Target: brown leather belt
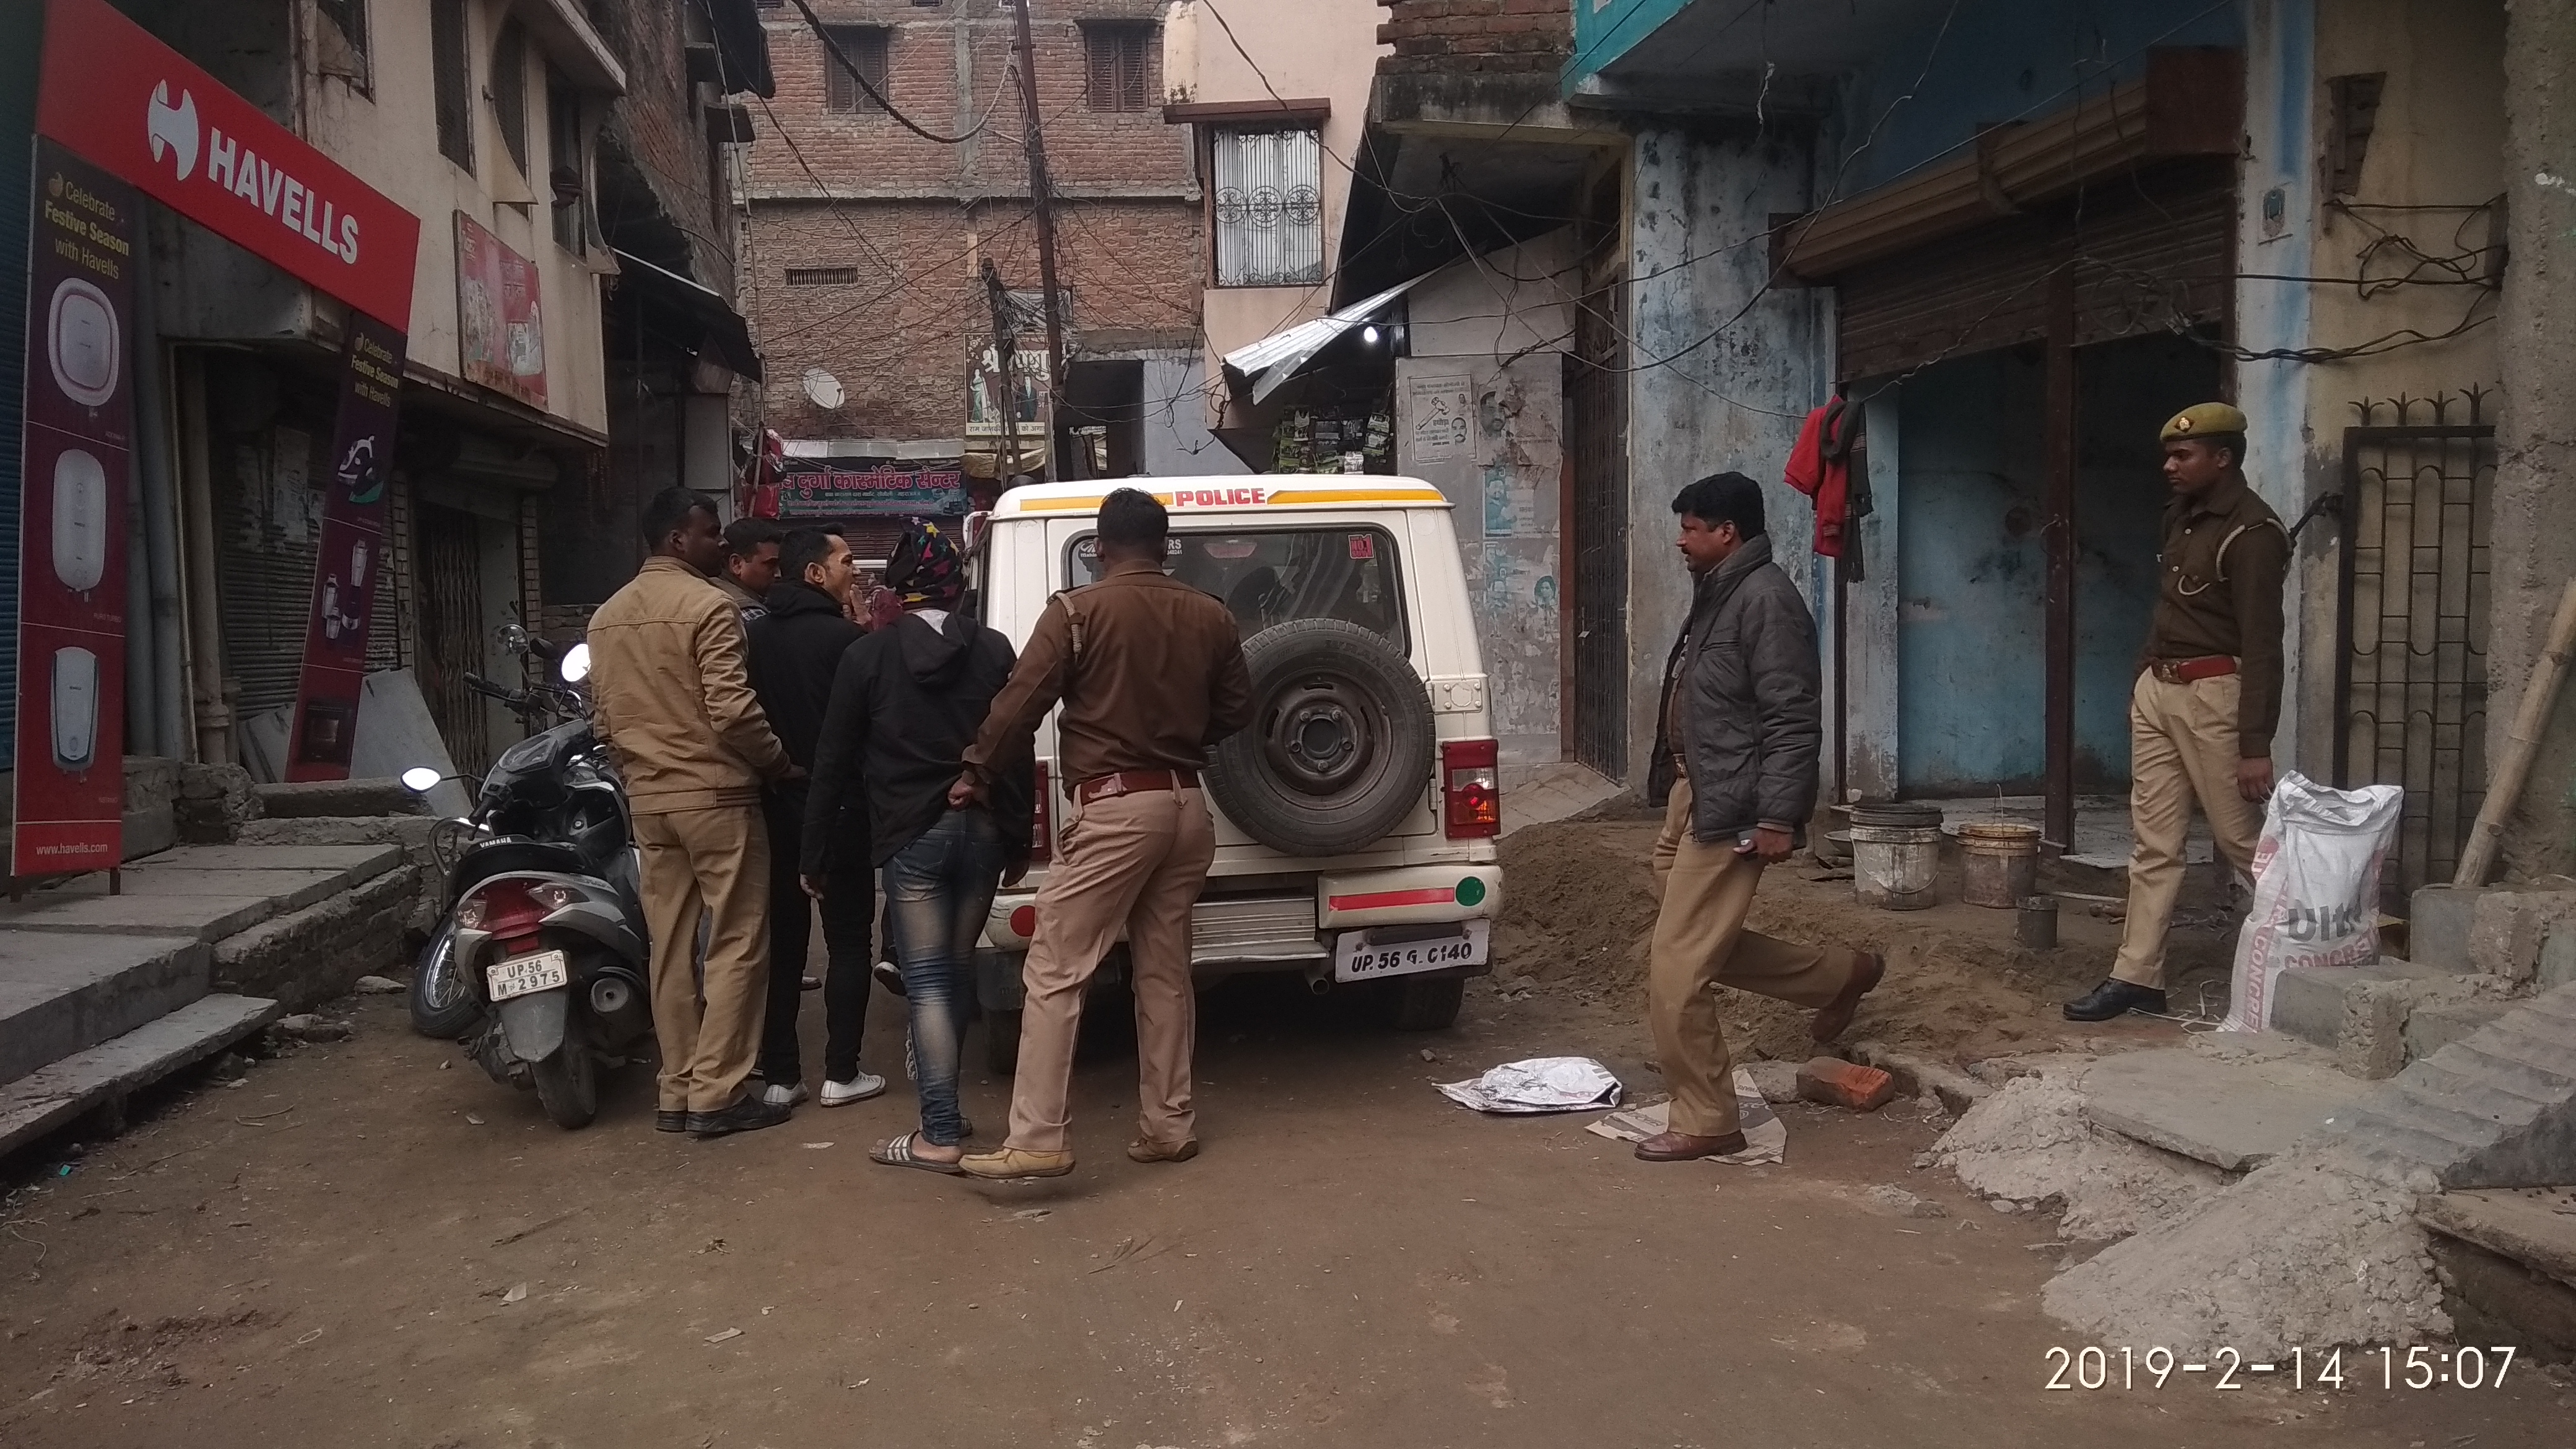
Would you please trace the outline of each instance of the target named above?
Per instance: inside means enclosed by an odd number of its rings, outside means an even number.
[[[1087,805],[1098,799],[1150,792],[1168,792],[1198,788],[1200,782],[1196,770],[1130,770],[1078,782],[1074,791],[1076,801]]]
[[[2207,656],[2175,661],[2151,661],[2149,669],[2160,681],[2171,684],[2185,684],[2204,679],[2231,675],[2238,671],[2238,660],[2227,656]]]

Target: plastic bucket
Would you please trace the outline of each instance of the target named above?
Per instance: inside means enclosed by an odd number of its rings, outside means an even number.
[[[2040,830],[2032,825],[2005,823],[1962,824],[1957,837],[1963,855],[1962,898],[1971,904],[1998,909],[2016,909],[2035,892]]]
[[[1887,826],[1862,823],[1862,812],[1856,810],[1851,839],[1856,900],[1862,904],[1890,910],[1926,909],[1936,903],[1935,879],[1942,835],[1937,824],[1922,826]]]

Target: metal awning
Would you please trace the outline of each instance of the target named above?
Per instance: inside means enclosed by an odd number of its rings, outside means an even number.
[[[1239,385],[1251,385],[1251,401],[1258,404],[1283,385],[1336,338],[1365,323],[1424,278],[1418,276],[1329,314],[1268,336],[1225,355],[1222,364]]]
[[[683,316],[703,330],[699,346],[716,354],[737,375],[757,382],[762,379],[761,359],[750,338],[747,323],[720,293],[621,249],[611,249],[618,265],[620,285],[639,286],[648,300]]]

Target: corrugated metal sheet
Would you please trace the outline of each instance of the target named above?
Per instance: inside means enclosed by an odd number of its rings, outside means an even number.
[[[225,676],[237,689],[237,719],[292,705],[298,691],[312,598],[324,494],[317,484],[327,463],[327,438],[319,432],[284,426],[264,434],[230,439],[230,456],[217,452],[215,511],[218,600],[225,654]],[[397,668],[400,660],[393,568],[375,569],[368,655],[370,670]]]
[[[1213,136],[1217,281],[1220,286],[1310,285],[1323,279],[1323,239],[1320,137],[1314,129],[1218,130]]]
[[[2232,291],[2235,196],[2232,164],[2197,161],[2172,164],[2098,184],[2071,203],[1940,240],[1901,256],[1855,269],[1838,282],[1838,377],[1845,380],[1889,375],[1936,360],[2035,340],[2045,335],[2049,275],[2061,264],[2076,267],[2077,345],[2219,321],[2226,316]]]

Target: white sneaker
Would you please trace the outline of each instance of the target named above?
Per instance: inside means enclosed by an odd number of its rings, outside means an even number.
[[[846,1083],[826,1079],[822,1087],[820,1101],[825,1108],[846,1105],[875,1097],[885,1092],[888,1084],[885,1078],[862,1070]]]
[[[808,1100],[808,1092],[802,1082],[788,1084],[771,1084],[764,1086],[760,1093],[760,1099],[769,1106],[788,1108]]]

